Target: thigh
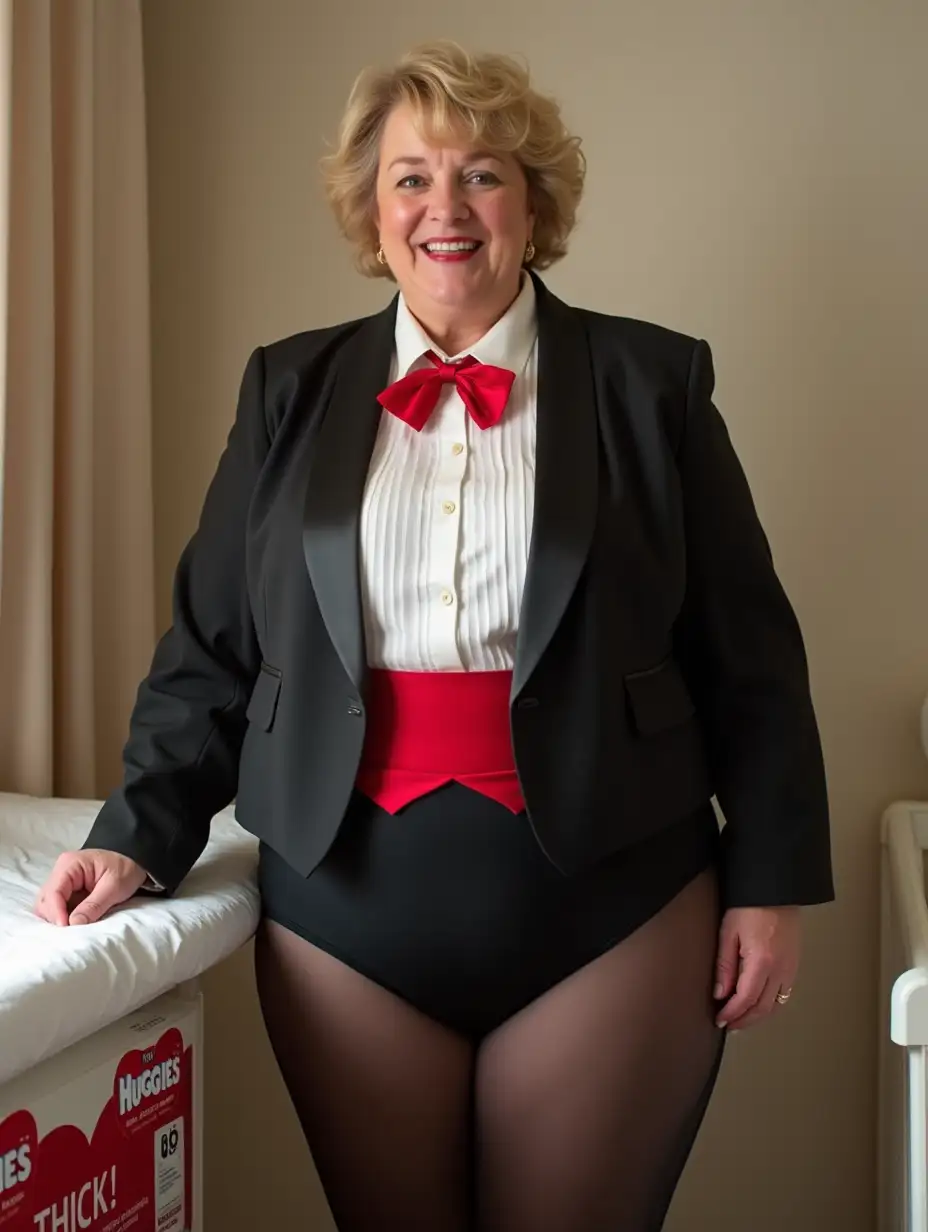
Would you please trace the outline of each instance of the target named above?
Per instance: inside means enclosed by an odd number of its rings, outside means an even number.
[[[549,990],[487,1037],[478,1053],[475,1080],[475,1109],[478,1227],[484,1232],[650,1232],[659,1229],[714,1084],[725,1036],[714,1024],[712,980],[719,925],[719,908],[715,869],[711,867],[692,880],[672,901],[624,940]]]
[[[381,1232],[384,1227],[401,1227],[409,1232],[463,1232],[469,1226],[471,1102],[474,1046],[393,994],[279,924],[264,919],[256,937],[255,959],[258,991],[270,1040],[340,1232]]]

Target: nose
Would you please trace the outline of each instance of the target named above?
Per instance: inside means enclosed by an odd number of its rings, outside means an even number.
[[[429,202],[429,216],[434,223],[449,223],[462,221],[468,217],[469,209],[463,189],[457,177],[436,176],[433,182]]]

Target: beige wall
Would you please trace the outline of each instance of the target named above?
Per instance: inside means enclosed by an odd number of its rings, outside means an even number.
[[[648,317],[711,340],[719,374],[719,395],[807,638],[832,790],[839,905],[809,912],[805,969],[793,1005],[774,1025],[733,1039],[722,1081],[669,1224],[672,1230],[795,1232],[870,1232],[873,1202],[877,819],[888,800],[928,794],[928,770],[917,744],[917,708],[928,685],[928,480],[928,418],[924,409],[928,187],[924,140],[928,8],[918,0],[791,0],[749,5],[737,0],[635,0],[584,7],[552,0],[477,0],[456,18],[438,19],[433,2],[279,0],[149,0],[145,7],[151,162],[158,563],[162,622],[166,619],[170,570],[193,521],[229,424],[243,362],[255,343],[378,307],[386,290],[356,278],[324,209],[314,168],[356,69],[425,36],[443,35],[528,56],[540,84],[558,93],[590,156],[589,193],[571,255],[549,280],[569,300],[613,312]],[[261,1032],[246,954],[210,978],[208,1232],[279,1226],[330,1228]],[[300,1202],[320,1212],[318,1222],[297,1222]]]

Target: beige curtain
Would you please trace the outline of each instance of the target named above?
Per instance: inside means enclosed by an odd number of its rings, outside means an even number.
[[[154,630],[146,155],[140,0],[0,0],[0,158],[0,277],[0,760],[0,790],[88,797],[104,793],[118,781],[120,751],[134,691],[152,650]]]

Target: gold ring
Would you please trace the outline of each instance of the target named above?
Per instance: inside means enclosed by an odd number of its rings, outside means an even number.
[[[783,990],[782,988],[776,995],[775,999],[778,1004],[783,1005],[787,1003],[792,993],[792,988]]]

